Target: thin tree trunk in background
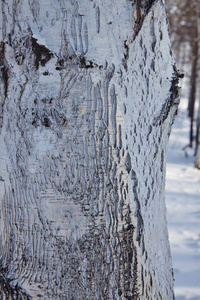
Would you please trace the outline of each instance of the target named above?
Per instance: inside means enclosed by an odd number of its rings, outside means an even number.
[[[1,80],[0,89],[1,100],[0,167],[0,294],[2,299],[93,299],[164,299],[173,299],[173,278],[167,228],[164,190],[165,186],[165,168],[168,139],[178,104],[178,76],[171,53],[164,5],[162,1],[138,1],[137,6],[133,1],[53,0],[6,0],[1,1],[0,48]]]
[[[198,59],[199,54],[198,50],[199,46],[198,19],[199,1],[195,0],[187,0],[183,1],[177,0],[167,0],[167,6],[170,24],[170,31],[172,39],[173,49],[176,55],[177,61],[184,72],[185,73],[185,77],[189,79],[188,94],[188,114],[190,118],[189,146],[192,147],[194,146],[196,153],[196,144],[197,136],[195,136],[196,132],[196,122],[197,120],[195,114],[195,104],[199,74]],[[185,55],[181,56],[181,52],[185,53]],[[189,67],[190,71],[188,72]]]
[[[195,163],[195,167],[199,169],[200,169],[200,93],[199,96],[199,102],[198,106],[199,105],[197,118],[197,122],[196,137],[196,142],[195,157],[196,155]]]
[[[197,63],[198,65],[198,38],[197,40],[198,35],[196,33],[196,37],[194,39],[192,49],[192,67],[190,81],[190,92],[189,96],[188,109],[190,120],[190,147],[192,147],[194,138],[194,132],[193,128],[194,124],[194,113],[196,94],[196,86],[198,74],[197,69],[198,71]]]
[[[196,157],[195,162],[195,167],[199,169],[200,169],[200,81],[199,71],[197,74],[197,79],[196,79],[198,84],[199,84],[199,93],[198,95],[199,99],[199,103],[197,119],[196,140],[196,146],[195,153]],[[198,43],[198,50],[200,46],[200,5],[198,1],[197,6],[197,25],[198,23],[197,32],[198,40],[197,45]],[[199,60],[198,58],[197,65],[198,71],[200,67],[199,63]]]

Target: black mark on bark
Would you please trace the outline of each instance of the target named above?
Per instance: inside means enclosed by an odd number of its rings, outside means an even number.
[[[129,152],[128,152],[126,156],[125,163],[125,167],[128,173],[130,173],[132,167],[131,162],[131,158]]]
[[[127,43],[127,40],[125,40],[124,43],[124,50],[125,48],[124,53],[124,58],[122,59],[122,63],[126,71],[127,71],[128,67],[127,66],[127,62],[129,58],[129,47]]]

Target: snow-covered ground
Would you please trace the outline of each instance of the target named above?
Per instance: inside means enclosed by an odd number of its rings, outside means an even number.
[[[187,116],[187,100],[182,97],[178,115],[173,126],[172,133],[170,138],[167,163],[166,186],[166,200],[168,215],[169,236],[171,247],[173,265],[175,282],[175,292],[176,300],[184,300],[189,299],[196,300],[200,300],[200,170],[194,169],[194,157],[193,152],[190,148],[182,149],[189,143],[189,120]]]

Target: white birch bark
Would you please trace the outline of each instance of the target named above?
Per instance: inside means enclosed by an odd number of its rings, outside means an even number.
[[[173,299],[173,279],[167,229],[164,193],[166,152],[170,130],[177,107],[178,76],[171,53],[166,20],[165,6],[161,0],[136,2],[125,0],[64,0],[5,0],[1,2],[0,48],[1,80],[0,191],[0,287],[2,299],[84,299]]]

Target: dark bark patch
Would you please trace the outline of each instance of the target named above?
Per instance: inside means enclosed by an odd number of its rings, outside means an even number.
[[[161,155],[161,163],[160,168],[162,174],[164,170],[164,159],[165,155],[164,154],[164,150],[162,150]]]
[[[2,127],[3,119],[3,107],[5,102],[6,96],[7,98],[8,82],[8,68],[6,63],[5,54],[5,44],[6,43],[2,42],[0,44],[0,80],[3,84],[3,96],[1,100],[0,101],[0,128]]]
[[[124,58],[122,59],[122,63],[126,71],[127,71],[128,68],[127,63],[127,62],[129,58],[129,47],[127,43],[127,40],[125,40],[124,43]]]
[[[79,59],[79,64],[81,68],[89,69],[90,68],[99,67],[99,69],[101,69],[104,67],[101,65],[99,66],[91,60],[86,60],[88,59],[84,56],[80,56]]]
[[[157,0],[146,0],[142,2],[146,3],[145,4],[145,8],[146,14],[147,14],[153,5],[156,1]]]
[[[52,58],[53,54],[50,50],[43,45],[40,45],[37,43],[37,39],[36,39],[32,37],[31,40],[32,44],[32,48],[35,55],[35,66],[37,70],[39,66],[40,63],[42,65],[40,66],[45,66],[46,63]]]
[[[155,73],[155,63],[154,59],[152,59],[151,64],[151,68]]]
[[[50,127],[51,123],[50,119],[48,117],[44,117],[43,120],[42,124],[46,127]]]
[[[48,70],[47,72],[46,70],[43,74],[44,76],[48,76],[49,74]]]
[[[150,284],[152,288],[153,286],[153,284],[152,275],[150,275]]]
[[[12,285],[12,280],[7,278],[2,274],[6,271],[2,268],[0,268],[0,295],[1,299],[12,300],[30,300],[32,299],[18,284],[14,285],[16,286]]]
[[[133,6],[136,5],[136,19],[133,30],[134,30],[133,38],[132,40],[133,42],[140,31],[142,27],[144,20],[146,16],[149,12],[151,9],[153,5],[157,0],[134,0],[136,1],[131,0]]]
[[[100,9],[98,5],[96,8],[96,30],[99,35],[100,32]]]
[[[131,162],[131,158],[129,152],[128,152],[126,156],[125,163],[125,167],[127,172],[130,173],[130,172],[132,168]]]
[[[122,255],[124,267],[124,294],[124,298],[129,300],[138,299],[138,269],[137,254],[133,241],[134,228],[133,224],[128,224],[128,226],[127,227],[123,227],[123,242],[122,247],[123,251]]]
[[[8,84],[8,71],[5,61],[5,44],[6,43],[2,42],[0,44],[0,77],[2,80],[4,84],[4,101],[5,99],[7,94]]]
[[[170,96],[165,102],[162,106],[162,108],[158,116],[154,118],[153,124],[154,126],[161,125],[167,118],[172,107],[175,106],[178,108],[179,102],[179,89],[180,89],[178,85],[179,81],[179,78],[183,78],[184,75],[179,73],[177,70],[175,65],[173,66],[174,70],[173,77],[172,76],[170,91]],[[177,114],[177,109],[176,112]]]
[[[57,61],[57,65],[56,70],[60,71],[61,70],[65,68],[64,63],[64,59],[60,59]]]

